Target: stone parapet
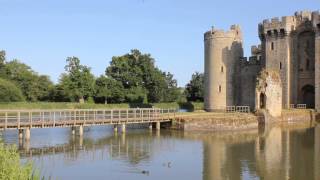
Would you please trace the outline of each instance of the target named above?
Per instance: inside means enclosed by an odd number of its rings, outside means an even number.
[[[246,66],[254,66],[259,65],[260,67],[261,63],[261,59],[256,56],[251,56],[250,58],[249,56],[249,61],[247,57],[244,57],[240,58],[240,65],[241,67]]]
[[[263,20],[263,22],[259,24],[259,35],[261,39],[265,38],[266,37],[282,37],[290,34],[291,32],[296,30],[296,28],[306,23],[307,22],[311,23],[312,26],[316,28],[320,21],[319,11],[310,12],[312,11],[301,11],[295,13],[294,16],[285,16],[281,17],[281,20],[277,17],[270,19]]]
[[[204,40],[219,38],[237,38],[241,39],[242,34],[241,33],[240,26],[238,25],[232,25],[228,31],[217,29],[212,28],[211,30],[206,32],[204,35]]]

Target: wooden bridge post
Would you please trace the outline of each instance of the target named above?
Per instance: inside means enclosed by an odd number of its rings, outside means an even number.
[[[42,129],[44,126],[44,117],[43,112],[40,112],[40,117],[42,124]]]
[[[6,113],[5,111],[5,127],[3,128],[7,129],[8,115],[7,111]]]
[[[160,121],[157,121],[156,124],[156,130],[160,130],[161,126],[160,125]]]
[[[23,137],[23,129],[18,129],[18,135],[19,139],[22,139]]]
[[[162,108],[160,113],[161,115],[161,120],[163,120],[163,109]]]
[[[124,123],[122,124],[121,125],[121,133],[125,133],[126,131],[126,124]]]
[[[18,129],[20,129],[20,113],[19,111],[17,116],[18,122],[17,121],[18,124]]]
[[[80,125],[79,128],[79,136],[83,136],[83,125]]]
[[[74,127],[76,125],[77,115],[77,111],[74,111]]]
[[[113,108],[111,111],[111,124],[113,120]]]
[[[114,132],[115,133],[119,132],[118,131],[118,128],[116,124],[113,126]]]
[[[57,126],[56,125],[56,119],[55,112],[53,112],[53,127]]]
[[[25,140],[28,140],[26,141],[30,140],[30,127],[28,127],[23,130],[24,132],[24,136]]]
[[[145,120],[144,119],[144,115],[143,112],[144,110],[143,109],[139,112],[141,112],[141,121]]]
[[[30,128],[32,128],[32,112],[29,112],[28,115],[29,116],[29,120]]]
[[[126,121],[128,124],[129,118],[129,113],[127,108],[126,113]]]
[[[122,110],[118,110],[118,124],[119,124],[121,120],[121,114],[122,116],[121,111]]]
[[[75,135],[75,129],[76,129],[74,125],[72,128],[71,126],[72,135]]]

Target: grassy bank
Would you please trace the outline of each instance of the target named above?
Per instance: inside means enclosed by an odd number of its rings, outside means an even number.
[[[33,164],[29,162],[27,163],[21,164],[20,161],[20,156],[16,147],[15,146],[5,145],[4,144],[0,138],[0,180],[36,180],[41,179],[38,172],[37,174],[34,170]],[[46,178],[41,178],[44,179]]]
[[[130,104],[126,103],[118,104],[99,104],[87,103],[83,104],[75,103],[67,103],[45,102],[37,102],[33,103],[23,102],[13,102],[11,103],[0,103],[0,109],[116,109],[135,108],[139,107],[140,108],[153,108],[151,107],[160,108],[165,108],[186,109],[190,111],[202,110],[203,108],[203,103],[199,102],[187,102],[179,103],[175,102],[169,103],[162,103],[140,104]]]

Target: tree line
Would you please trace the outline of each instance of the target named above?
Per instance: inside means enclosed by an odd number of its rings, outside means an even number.
[[[47,75],[40,75],[25,64],[16,59],[9,61],[7,60],[5,51],[0,51],[0,102],[11,102],[22,101],[35,102],[39,101],[56,102],[76,102],[115,103],[148,103],[188,101],[203,101],[203,74],[199,73],[192,74],[192,78],[185,88],[179,88],[176,80],[170,72],[165,72],[156,67],[154,58],[149,54],[144,54],[139,51],[134,49],[129,53],[119,56],[113,56],[110,65],[105,69],[105,74],[95,77],[91,71],[90,67],[81,64],[80,59],[76,57],[68,57],[66,60],[65,70],[60,77],[58,83],[54,84]]]

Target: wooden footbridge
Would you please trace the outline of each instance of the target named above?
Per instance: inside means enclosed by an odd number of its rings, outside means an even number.
[[[47,110],[0,110],[0,129],[4,130],[7,129],[19,129],[19,138],[23,138],[23,132],[25,139],[30,139],[30,128],[44,128],[67,127],[72,127],[72,132],[75,133],[75,127],[79,127],[79,134],[83,135],[83,126],[108,125],[114,125],[114,130],[117,131],[118,126],[121,125],[122,132],[125,132],[126,124],[138,124],[136,123],[144,124],[149,123],[150,125],[155,124],[157,129],[160,129],[160,123],[171,121],[175,117],[176,109],[170,109],[142,108],[142,109],[136,108],[138,109],[85,109]]]

